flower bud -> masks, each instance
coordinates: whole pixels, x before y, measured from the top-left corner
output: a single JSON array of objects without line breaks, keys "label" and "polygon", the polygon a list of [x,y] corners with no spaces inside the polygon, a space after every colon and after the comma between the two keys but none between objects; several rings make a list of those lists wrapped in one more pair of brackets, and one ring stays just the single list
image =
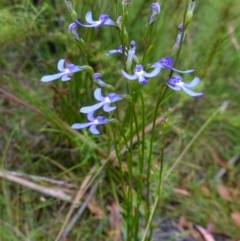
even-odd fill
[{"label": "flower bud", "polygon": [[161,11],[160,6],[160,4],[158,3],[152,3],[150,6],[151,10],[152,8],[152,13],[149,20],[149,25],[153,24],[156,20],[159,14],[160,14],[160,9]]},{"label": "flower bud", "polygon": [[80,39],[76,31],[77,27],[77,24],[75,23],[71,23],[68,27],[68,31],[72,34],[75,39],[78,40]]},{"label": "flower bud", "polygon": [[189,24],[193,16],[193,14],[195,7],[195,0],[190,0],[188,4],[188,7],[186,16],[186,20],[185,21],[187,26]]}]

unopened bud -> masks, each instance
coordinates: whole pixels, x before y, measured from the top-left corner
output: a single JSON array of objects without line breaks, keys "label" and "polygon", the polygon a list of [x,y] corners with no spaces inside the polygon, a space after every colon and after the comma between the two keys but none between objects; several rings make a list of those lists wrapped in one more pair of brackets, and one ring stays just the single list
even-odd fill
[{"label": "unopened bud", "polygon": [[189,24],[193,16],[193,14],[195,7],[195,0],[190,0],[188,4],[188,7],[186,16],[186,20],[185,21],[187,26]]}]

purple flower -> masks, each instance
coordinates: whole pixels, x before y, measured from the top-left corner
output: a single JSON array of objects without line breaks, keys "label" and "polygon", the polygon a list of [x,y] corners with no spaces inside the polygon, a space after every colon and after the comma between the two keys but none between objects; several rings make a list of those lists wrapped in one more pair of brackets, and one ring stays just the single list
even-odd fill
[{"label": "purple flower", "polygon": [[157,17],[160,13],[160,4],[158,3],[152,3],[150,6],[151,10],[152,8],[152,13],[149,20],[149,25],[155,22],[157,18]]},{"label": "purple flower", "polygon": [[72,34],[75,39],[79,40],[80,39],[76,31],[78,25],[75,23],[71,23],[68,28],[68,31]]},{"label": "purple flower", "polygon": [[111,91],[115,91],[114,87],[111,85],[107,84],[103,81],[101,79],[102,75],[99,73],[94,73],[92,77],[93,81],[99,85],[100,86],[106,88]]},{"label": "purple flower", "polygon": [[102,107],[105,112],[110,112],[117,108],[115,107],[111,107],[110,104],[118,101],[122,99],[121,95],[120,95],[113,93],[108,93],[106,97],[102,96],[101,89],[102,88],[97,88],[94,93],[94,98],[100,102],[96,104],[91,106],[84,107],[80,109],[80,112],[85,113],[89,113],[94,111]]},{"label": "purple flower", "polygon": [[173,62],[172,58],[166,57],[164,58],[163,58],[159,60],[151,66],[155,68],[157,67],[169,69],[171,69],[177,72],[182,73],[190,73],[194,71],[195,70],[188,70],[184,71],[178,70],[172,67],[173,63]]},{"label": "purple flower", "polygon": [[100,125],[105,124],[109,122],[116,120],[114,119],[109,119],[103,116],[96,116],[98,117],[94,118],[93,112],[87,114],[87,119],[90,121],[86,123],[77,123],[72,125],[71,128],[76,129],[80,129],[88,127],[90,127],[89,129],[92,134],[100,134],[100,132],[96,129],[97,125]]},{"label": "purple flower", "polygon": [[87,12],[85,17],[86,21],[89,25],[87,25],[83,24],[76,19],[74,21],[79,25],[85,27],[93,27],[97,28],[102,26],[105,25],[115,26],[116,25],[113,20],[110,19],[108,15],[104,14],[102,14],[99,16],[99,20],[95,21],[92,18],[92,12],[90,11],[88,12]]},{"label": "purple flower", "polygon": [[138,63],[135,67],[133,75],[130,75],[123,70],[121,70],[122,73],[125,78],[129,80],[134,80],[138,79],[139,83],[139,84],[143,85],[148,83],[148,80],[144,77],[150,78],[154,77],[160,73],[161,68],[159,67],[155,67],[155,68],[152,72],[148,73],[143,70],[143,66],[139,64]]},{"label": "purple flower", "polygon": [[138,60],[135,54],[136,46],[136,44],[134,40],[133,39],[130,43],[130,47],[127,54],[128,57],[127,58],[126,64],[127,68],[130,68],[132,64],[132,60],[134,59],[137,63],[138,61]]},{"label": "purple flower", "polygon": [[[183,32],[182,33],[183,29],[183,23],[181,23],[178,27],[179,32],[178,33],[177,37],[175,41],[175,43],[173,47],[173,49],[178,49],[179,47]],[[184,39],[185,36],[185,32],[183,37]]]},{"label": "purple flower", "polygon": [[203,95],[203,93],[199,92],[194,92],[188,88],[191,88],[196,87],[199,83],[200,79],[197,77],[196,77],[189,83],[182,82],[182,77],[177,75],[175,76],[174,76],[169,79],[168,79],[166,84],[172,89],[177,91],[182,90],[189,95],[193,97],[199,97]]},{"label": "purple flower", "polygon": [[73,64],[67,64],[65,69],[64,64],[65,60],[64,59],[60,59],[57,65],[58,70],[62,73],[59,73],[51,75],[43,76],[41,79],[42,82],[48,82],[56,79],[61,78],[62,81],[66,81],[71,79],[70,76],[70,75],[74,73],[82,70],[82,68]]},{"label": "purple flower", "polygon": [[[106,56],[118,53],[122,54],[122,45],[121,44],[118,48],[118,49],[114,50],[110,50],[106,55],[108,55]],[[125,54],[126,55],[127,55],[126,51]]]}]

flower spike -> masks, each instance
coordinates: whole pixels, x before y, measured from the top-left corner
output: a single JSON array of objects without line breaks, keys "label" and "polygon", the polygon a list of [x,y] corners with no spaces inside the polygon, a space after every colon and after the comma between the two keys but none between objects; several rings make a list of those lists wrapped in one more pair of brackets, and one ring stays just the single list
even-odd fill
[{"label": "flower spike", "polygon": [[105,112],[110,112],[116,109],[118,107],[111,107],[110,104],[118,101],[122,99],[121,95],[120,95],[113,93],[108,93],[106,97],[102,96],[101,89],[102,88],[97,88],[94,93],[94,98],[100,102],[96,104],[91,106],[84,107],[80,109],[80,112],[85,113],[89,113],[94,111],[102,107]]},{"label": "flower spike", "polygon": [[71,128],[76,129],[80,129],[88,127],[90,127],[89,129],[92,134],[100,134],[100,132],[96,129],[97,125],[99,125],[106,124],[106,123],[115,121],[115,119],[109,119],[103,116],[97,116],[95,119],[93,113],[94,112],[91,112],[87,114],[87,119],[90,121],[86,123],[77,123],[72,125]]},{"label": "flower spike", "polygon": [[160,73],[161,68],[157,66],[155,68],[152,72],[148,73],[143,70],[143,66],[139,64],[137,64],[134,70],[134,74],[132,75],[130,75],[123,70],[121,70],[122,73],[125,78],[129,80],[134,80],[138,79],[139,83],[139,84],[143,85],[148,83],[148,80],[144,77],[150,78],[154,77]]},{"label": "flower spike", "polygon": [[199,84],[200,80],[198,77],[195,78],[189,83],[182,82],[182,77],[177,75],[175,76],[174,76],[169,79],[168,79],[166,84],[172,89],[178,91],[182,90],[187,94],[193,97],[200,97],[204,94],[200,92],[194,92],[188,88],[192,88],[195,87]]},{"label": "flower spike", "polygon": [[80,71],[83,69],[79,66],[77,66],[73,64],[67,64],[65,69],[64,65],[65,61],[64,59],[60,59],[57,65],[58,70],[61,72],[56,74],[43,76],[41,79],[42,82],[48,82],[56,79],[61,78],[62,81],[66,81],[71,79],[70,75],[76,72]]},{"label": "flower spike", "polygon": [[108,15],[104,14],[102,14],[99,16],[99,20],[95,21],[96,20],[93,20],[92,16],[92,12],[90,11],[88,12],[87,12],[85,17],[86,21],[89,25],[83,24],[79,21],[76,19],[74,19],[75,23],[83,27],[87,27],[88,28],[93,27],[97,28],[103,26],[103,25],[114,26],[116,25],[113,20],[110,19]]}]

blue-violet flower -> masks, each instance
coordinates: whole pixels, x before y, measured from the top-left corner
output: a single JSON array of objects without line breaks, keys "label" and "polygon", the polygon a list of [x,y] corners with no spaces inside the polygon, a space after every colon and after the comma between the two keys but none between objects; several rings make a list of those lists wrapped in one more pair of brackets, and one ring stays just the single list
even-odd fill
[{"label": "blue-violet flower", "polygon": [[172,89],[178,91],[182,90],[187,94],[193,97],[199,97],[203,95],[203,93],[199,92],[194,92],[188,88],[192,88],[195,87],[199,84],[200,80],[198,77],[196,77],[189,83],[182,82],[182,77],[177,75],[176,75],[167,80],[166,84]]},{"label": "blue-violet flower", "polygon": [[97,125],[100,125],[105,124],[109,122],[116,120],[114,119],[109,119],[103,116],[97,116],[95,119],[93,113],[94,112],[91,112],[87,114],[87,119],[90,121],[86,123],[77,123],[72,125],[71,128],[76,129],[80,129],[88,127],[90,127],[89,129],[92,134],[100,134],[100,132],[96,129]]},{"label": "blue-violet flower", "polygon": [[68,31],[72,34],[75,39],[79,40],[80,39],[76,31],[78,25],[75,23],[71,23],[68,28]]},{"label": "blue-violet flower", "polygon": [[76,72],[80,71],[83,69],[79,66],[77,66],[73,64],[67,64],[65,69],[64,64],[65,60],[64,59],[60,59],[57,65],[58,70],[61,72],[56,74],[43,76],[41,79],[42,82],[48,82],[56,79],[61,78],[62,81],[66,81],[71,79],[70,75]]},{"label": "blue-violet flower", "polygon": [[[121,45],[117,48],[119,49],[109,50],[107,54],[106,53],[107,56],[110,55],[118,53],[122,54],[122,45]],[[126,51],[125,54],[126,55],[127,55]]]},{"label": "blue-violet flower", "polygon": [[157,18],[157,17],[160,13],[160,4],[158,3],[152,3],[150,6],[151,10],[152,8],[152,13],[149,20],[149,25],[155,22]]},{"label": "blue-violet flower", "polygon": [[80,112],[85,113],[89,113],[94,111],[102,107],[105,112],[110,112],[117,108],[115,107],[111,107],[110,104],[118,101],[122,99],[121,95],[120,95],[113,93],[108,93],[106,97],[102,96],[101,89],[102,88],[98,88],[94,91],[94,95],[95,99],[99,101],[100,102],[96,104],[91,106],[84,107],[80,109]]},{"label": "blue-violet flower", "polygon": [[171,69],[177,72],[182,73],[190,73],[194,71],[195,70],[188,70],[184,71],[178,70],[172,67],[173,63],[173,62],[172,58],[166,57],[163,58],[159,60],[151,66],[154,68],[158,67],[162,68]]},{"label": "blue-violet flower", "polygon": [[129,80],[134,80],[138,79],[139,83],[139,84],[143,85],[148,83],[148,80],[144,77],[150,78],[154,77],[160,73],[161,68],[157,66],[156,66],[152,72],[148,73],[143,70],[143,66],[139,64],[138,63],[135,67],[133,75],[130,75],[123,70],[121,70],[122,73],[125,78]]},{"label": "blue-violet flower", "polygon": [[[179,31],[173,47],[173,49],[176,49],[174,50],[178,49],[180,44],[183,32],[182,33],[183,29],[183,23],[181,23],[178,27],[178,31]],[[185,36],[185,32],[183,38],[183,40]]]},{"label": "blue-violet flower", "polygon": [[86,21],[89,25],[83,24],[79,21],[77,19],[73,20],[76,21],[74,22],[81,26],[86,27],[93,27],[97,28],[102,26],[105,25],[114,26],[116,25],[113,20],[110,19],[108,15],[104,14],[102,14],[99,16],[99,20],[96,21],[92,19],[92,12],[90,11],[88,12],[87,12],[85,17]]}]

